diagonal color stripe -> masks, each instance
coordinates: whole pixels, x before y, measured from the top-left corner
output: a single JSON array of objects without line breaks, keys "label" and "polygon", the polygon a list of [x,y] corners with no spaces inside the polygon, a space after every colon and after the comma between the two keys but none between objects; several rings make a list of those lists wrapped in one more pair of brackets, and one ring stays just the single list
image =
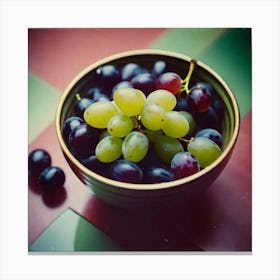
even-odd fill
[{"label": "diagonal color stripe", "polygon": [[223,28],[177,28],[175,29],[170,29],[167,31],[153,43],[151,44],[150,48],[160,49],[177,52],[187,55],[194,58],[198,58],[200,54],[204,52],[212,43],[227,30]]},{"label": "diagonal color stripe", "polygon": [[30,144],[52,121],[54,121],[57,105],[61,97],[61,93],[57,90],[47,83],[38,78],[31,73],[29,73],[28,78],[28,140]]},{"label": "diagonal color stripe", "polygon": [[60,215],[39,237],[29,248],[29,251],[34,252],[60,252],[83,251],[112,251],[121,250],[121,248],[109,237],[104,233],[89,222],[77,214],[71,209],[68,209]]},{"label": "diagonal color stripe", "polygon": [[251,54],[252,50],[251,41],[251,29],[247,28],[233,28],[235,29],[230,29],[211,45],[205,52],[200,55],[200,59],[211,67],[224,78],[232,90],[236,97],[239,104],[241,116],[242,118],[251,109],[252,105],[252,61]]},{"label": "diagonal color stripe", "polygon": [[166,30],[162,28],[57,28],[51,28],[47,29],[29,29],[28,36],[28,67],[32,72],[63,92],[67,86],[74,77],[86,67],[100,59],[113,54],[130,50],[145,48]]}]

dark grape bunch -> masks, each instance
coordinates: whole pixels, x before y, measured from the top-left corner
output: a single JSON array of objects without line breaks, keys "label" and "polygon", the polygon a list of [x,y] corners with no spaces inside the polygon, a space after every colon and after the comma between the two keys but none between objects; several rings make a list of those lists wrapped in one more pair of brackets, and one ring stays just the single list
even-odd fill
[{"label": "dark grape bunch", "polygon": [[75,95],[77,100],[72,113],[63,126],[62,131],[65,142],[69,149],[80,162],[89,169],[101,175],[117,181],[138,184],[151,184],[171,181],[189,176],[212,164],[222,154],[223,144],[221,129],[224,112],[223,104],[211,85],[204,81],[197,81],[192,79],[192,74],[195,69],[196,61],[192,59],[187,76],[183,79],[179,74],[173,71],[165,61],[157,61],[148,69],[134,62],[119,66],[109,64],[100,67],[95,71],[91,86],[87,84],[87,89]]}]

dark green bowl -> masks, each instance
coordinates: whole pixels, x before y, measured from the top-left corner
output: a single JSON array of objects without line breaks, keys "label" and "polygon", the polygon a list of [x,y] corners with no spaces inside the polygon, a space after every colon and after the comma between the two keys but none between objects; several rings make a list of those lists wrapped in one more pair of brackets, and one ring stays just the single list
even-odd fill
[{"label": "dark green bowl", "polygon": [[194,80],[207,82],[211,84],[218,95],[224,104],[225,110],[224,119],[222,124],[223,146],[223,151],[221,156],[209,166],[197,173],[182,179],[169,182],[154,184],[133,184],[125,183],[106,178],[88,169],[77,160],[67,147],[62,136],[62,128],[65,121],[70,115],[76,100],[75,94],[87,86],[95,70],[102,65],[113,64],[120,67],[130,62],[137,63],[144,67],[150,68],[156,60],[162,60],[166,61],[172,71],[177,72],[181,77],[185,77],[188,71],[191,59],[187,56],[172,52],[155,50],[147,50],[145,49],[121,53],[101,60],[91,65],[76,76],[66,89],[61,99],[57,109],[56,120],[56,128],[58,140],[65,157],[74,172],[80,179],[85,184],[91,188],[96,195],[108,203],[121,207],[132,209],[142,209],[148,207],[169,203],[177,203],[186,201],[192,199],[211,184],[223,170],[229,160],[238,136],[240,124],[240,117],[238,105],[233,93],[223,79],[214,71],[202,62],[198,61],[192,76]]}]

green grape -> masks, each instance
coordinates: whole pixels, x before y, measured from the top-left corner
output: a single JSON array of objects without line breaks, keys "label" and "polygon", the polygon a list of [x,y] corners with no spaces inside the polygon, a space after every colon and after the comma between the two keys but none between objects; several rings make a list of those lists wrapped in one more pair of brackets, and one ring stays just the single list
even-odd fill
[{"label": "green grape", "polygon": [[149,104],[149,103],[144,106],[142,111],[140,115],[142,124],[148,129],[153,130],[157,130],[161,129],[164,125],[166,121],[166,112],[160,105],[154,104]]},{"label": "green grape", "polygon": [[161,106],[167,111],[171,111],[176,106],[177,100],[175,96],[175,95],[168,91],[163,89],[159,89],[150,93],[147,98],[147,103],[151,103],[156,104]]},{"label": "green grape", "polygon": [[156,131],[151,130],[147,130],[146,133],[146,135],[151,143],[154,143],[155,142],[157,137],[162,136],[163,134],[162,130],[154,130]]},{"label": "green grape", "polygon": [[155,150],[160,159],[167,163],[170,163],[172,159],[177,153],[182,152],[184,151],[183,147],[179,140],[175,138],[170,137],[166,135],[165,135],[157,137],[155,143]]},{"label": "green grape", "polygon": [[207,138],[203,137],[196,137],[189,143],[187,148],[190,153],[194,155],[197,159],[201,167],[204,168],[208,166],[216,160],[222,153],[222,152],[219,146],[213,141]]},{"label": "green grape", "polygon": [[127,116],[119,114],[114,116],[109,120],[107,127],[108,132],[112,135],[121,138],[126,136],[132,131],[133,127],[133,122],[131,118]]},{"label": "green grape", "polygon": [[106,128],[108,123],[111,118],[117,114],[118,114],[118,110],[117,108],[112,102],[108,101],[100,101],[90,105],[84,112],[84,119],[88,125],[89,125],[96,128]]},{"label": "green grape", "polygon": [[122,153],[124,158],[131,161],[135,162],[139,162],[140,161],[144,158],[147,153],[149,147],[149,143],[148,139],[146,135],[140,132],[136,131],[132,131],[131,133],[127,135],[123,142],[122,147]]},{"label": "green grape", "polygon": [[113,96],[114,100],[115,103],[124,115],[129,116],[134,116],[139,115],[142,109],[146,102],[146,97],[143,92],[137,89],[131,88],[120,88],[115,91]]},{"label": "green grape", "polygon": [[116,160],[121,156],[122,152],[122,145],[123,141],[120,138],[112,136],[107,136],[100,141],[96,147],[95,152],[96,157],[99,161],[109,163],[107,162],[112,162]]},{"label": "green grape", "polygon": [[188,133],[189,129],[189,124],[187,120],[183,115],[176,111],[170,111],[172,112],[167,112],[167,118],[165,123],[162,129],[165,134],[171,137],[175,138],[179,138],[184,136]]},{"label": "green grape", "polygon": [[188,134],[192,133],[196,125],[195,121],[193,117],[189,112],[185,111],[179,111],[179,113],[183,115],[187,120],[189,124],[189,129]]}]

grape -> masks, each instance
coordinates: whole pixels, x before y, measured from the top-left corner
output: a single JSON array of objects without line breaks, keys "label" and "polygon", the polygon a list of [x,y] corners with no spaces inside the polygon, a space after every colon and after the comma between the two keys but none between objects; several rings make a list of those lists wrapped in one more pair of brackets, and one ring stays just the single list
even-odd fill
[{"label": "grape", "polygon": [[192,114],[186,111],[179,111],[179,113],[185,117],[188,122],[189,126],[189,129],[188,134],[191,134],[193,132],[196,125],[195,121],[192,115],[190,115]]},{"label": "grape", "polygon": [[222,146],[222,136],[217,130],[210,128],[206,128],[208,129],[203,129],[196,133],[195,136],[196,137],[204,137],[209,139],[213,141],[221,148]]},{"label": "grape", "polygon": [[152,167],[145,171],[144,174],[144,183],[148,183],[150,184],[166,182],[172,181],[174,180],[174,176],[172,172],[169,169],[160,167]]},{"label": "grape", "polygon": [[79,94],[77,94],[77,97],[78,99],[75,104],[74,107],[75,116],[82,118],[83,118],[83,114],[87,107],[89,107],[93,102],[93,100],[88,98],[80,98]]},{"label": "grape", "polygon": [[222,120],[224,117],[224,112],[225,110],[224,105],[220,99],[216,98],[212,101],[212,107],[215,111],[217,114],[219,120]]},{"label": "grape", "polygon": [[51,165],[51,158],[49,154],[46,150],[42,149],[35,149],[29,154],[28,159],[28,168],[29,174],[32,178],[37,179],[43,170]]},{"label": "grape", "polygon": [[198,161],[201,168],[204,168],[208,166],[212,163],[220,156],[222,152],[219,146],[213,141],[207,138],[201,137],[196,137],[198,138],[194,138],[194,140],[189,143],[187,148],[190,153],[195,156],[195,157]]},{"label": "grape", "polygon": [[188,102],[192,109],[198,112],[203,112],[207,111],[211,104],[211,94],[209,90],[207,88],[203,87],[194,87],[190,92],[188,98]]},{"label": "grape", "polygon": [[124,159],[116,161],[112,166],[111,169],[111,177],[115,180],[128,183],[133,183],[138,184],[142,183],[143,173],[143,172],[139,166],[135,163],[128,160],[122,160]]},{"label": "grape", "polygon": [[121,75],[122,75],[122,80],[125,81],[129,81],[134,77],[142,73],[142,69],[138,64],[134,63],[128,63],[123,67]]},{"label": "grape", "polygon": [[155,80],[153,76],[149,73],[143,73],[134,77],[131,81],[132,84],[134,88],[141,90],[144,94],[148,95],[148,94],[156,89],[155,84]]},{"label": "grape", "polygon": [[87,108],[84,113],[84,118],[87,124],[88,124],[93,127],[98,128],[106,128],[108,123],[110,119],[118,113],[118,109],[117,108],[112,102],[108,101],[100,101],[95,103],[94,103]]},{"label": "grape", "polygon": [[90,170],[103,176],[108,177],[109,175],[109,163],[105,163],[101,162],[97,159],[96,155],[91,155],[91,156],[87,158],[82,161],[83,165],[89,169]]},{"label": "grape", "polygon": [[75,155],[80,158],[83,158],[88,156],[93,153],[94,150],[96,145],[97,145],[100,132],[100,130],[95,129],[89,126],[85,123],[74,128],[72,132],[70,133],[69,138],[69,145],[71,152]]},{"label": "grape", "polygon": [[154,143],[155,142],[157,137],[160,136],[164,135],[163,134],[162,130],[154,130],[156,131],[150,130],[146,130],[146,135],[151,143]]},{"label": "grape", "polygon": [[128,160],[135,162],[139,162],[140,161],[144,158],[147,153],[149,146],[149,142],[147,136],[140,132],[136,131],[132,131],[131,133],[127,135],[123,142],[122,149],[123,157]]},{"label": "grape", "polygon": [[116,84],[121,80],[121,75],[119,70],[113,65],[104,65],[106,66],[99,67],[96,71],[96,79],[99,84],[103,86],[108,88],[112,87]]},{"label": "grape", "polygon": [[155,144],[155,150],[158,157],[166,163],[170,163],[172,159],[175,155],[176,154],[183,151],[184,150],[182,145],[178,139],[169,137],[170,136],[165,135],[157,137]]},{"label": "grape", "polygon": [[92,100],[93,100],[93,102],[103,101],[107,100],[108,101],[110,100],[109,97],[98,88],[94,87],[95,88],[90,88],[87,92],[86,97]]},{"label": "grape", "polygon": [[113,87],[112,91],[113,95],[114,93],[117,89],[126,87],[130,88],[134,87],[132,85],[129,81],[122,81],[120,82]]},{"label": "grape", "polygon": [[159,89],[164,89],[169,91],[175,95],[176,95],[181,91],[182,83],[180,76],[176,73],[172,72],[167,72],[161,75],[160,75],[156,81],[156,88]]},{"label": "grape", "polygon": [[181,152],[176,154],[173,158],[171,162],[171,169],[173,172],[176,179],[180,179],[191,175],[196,173],[201,169],[197,160],[191,153],[187,152]]},{"label": "grape", "polygon": [[183,94],[179,96],[175,107],[174,110],[179,111],[189,111],[190,113],[191,109],[188,103],[186,96]]},{"label": "grape", "polygon": [[176,111],[170,111],[172,112],[167,112],[166,116],[167,116],[166,122],[162,128],[163,132],[167,135],[174,138],[179,138],[184,136],[188,133],[189,129],[189,125],[188,121],[183,115]]},{"label": "grape", "polygon": [[191,90],[195,88],[206,88],[212,95],[214,92],[212,85],[208,83],[202,82],[196,82],[191,89]]},{"label": "grape", "polygon": [[116,160],[121,156],[122,152],[122,145],[123,141],[120,138],[112,136],[110,136],[103,138],[97,145],[95,150],[95,154],[98,160],[105,163],[112,162]]},{"label": "grape", "polygon": [[175,106],[177,101],[175,96],[170,92],[166,90],[157,90],[150,93],[147,98],[147,103],[151,103],[156,104],[161,106],[167,111],[171,111]]},{"label": "grape", "polygon": [[132,88],[120,88],[114,92],[114,101],[123,114],[127,116],[134,116],[139,115],[143,107],[146,102],[146,96],[140,90]]},{"label": "grape", "polygon": [[153,66],[152,71],[152,75],[156,77],[157,77],[164,73],[165,72],[167,72],[167,64],[163,61],[156,61]]},{"label": "grape", "polygon": [[161,129],[164,125],[166,121],[166,111],[159,105],[155,104],[151,104],[147,103],[143,108],[143,109],[140,115],[142,124],[148,129],[153,130],[157,130]]},{"label": "grape", "polygon": [[74,130],[74,128],[84,123],[84,120],[78,117],[74,116],[72,117],[70,117],[64,122],[62,132],[63,130],[63,136],[64,140],[68,146],[69,143],[69,137],[70,133]]},{"label": "grape", "polygon": [[139,162],[138,163],[139,165],[144,171],[152,166],[163,167],[165,167],[165,165],[157,155],[155,151],[155,148],[153,144],[150,144],[149,147],[148,151],[144,158]]},{"label": "grape", "polygon": [[51,190],[56,189],[63,186],[65,181],[65,175],[63,171],[60,167],[52,166],[45,168],[44,170],[41,174],[39,180],[40,186],[46,190]]},{"label": "grape", "polygon": [[198,126],[202,128],[212,128],[218,130],[219,130],[221,125],[219,122],[218,116],[215,110],[210,106],[207,111],[206,111],[202,113],[198,113],[194,114],[194,117]]},{"label": "grape", "polygon": [[121,138],[126,136],[132,131],[133,127],[133,122],[131,118],[127,116],[119,114],[110,119],[108,123],[107,129],[110,134],[117,137]]}]

